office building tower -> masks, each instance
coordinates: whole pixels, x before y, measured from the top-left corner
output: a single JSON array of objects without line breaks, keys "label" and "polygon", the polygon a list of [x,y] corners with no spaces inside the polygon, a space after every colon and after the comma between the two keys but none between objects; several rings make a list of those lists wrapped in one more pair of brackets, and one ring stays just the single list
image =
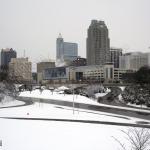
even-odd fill
[{"label": "office building tower", "polygon": [[109,58],[110,43],[108,35],[108,30],[107,26],[106,26],[104,21],[91,20],[91,24],[88,29],[86,45],[87,45],[86,49],[87,61],[87,65],[103,65],[108,62],[110,61]]},{"label": "office building tower", "polygon": [[111,61],[114,65],[114,68],[119,68],[119,57],[122,56],[122,49],[116,48],[110,48],[110,63]]},{"label": "office building tower", "polygon": [[77,58],[78,54],[78,47],[77,43],[65,42],[64,41],[60,33],[59,36],[56,41],[56,60],[67,61],[72,61]]},{"label": "office building tower", "polygon": [[6,69],[9,65],[10,60],[11,62],[11,58],[16,58],[17,56],[17,55],[16,51],[11,48],[10,49],[8,48],[4,49],[2,49],[1,52],[1,66],[5,68],[6,66]]}]

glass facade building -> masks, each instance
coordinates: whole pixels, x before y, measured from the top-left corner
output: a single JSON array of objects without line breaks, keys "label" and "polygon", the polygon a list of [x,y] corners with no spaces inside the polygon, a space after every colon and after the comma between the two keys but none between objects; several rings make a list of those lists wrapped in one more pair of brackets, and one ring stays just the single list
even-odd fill
[{"label": "glass facade building", "polygon": [[61,36],[60,34],[56,41],[56,60],[67,61],[72,61],[77,58],[78,54],[78,47],[77,43],[65,42],[64,41],[62,37]]}]

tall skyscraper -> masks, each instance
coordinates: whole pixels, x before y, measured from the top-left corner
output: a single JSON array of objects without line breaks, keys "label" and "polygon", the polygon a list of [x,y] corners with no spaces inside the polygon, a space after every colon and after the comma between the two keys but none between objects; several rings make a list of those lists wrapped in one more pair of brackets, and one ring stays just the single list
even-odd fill
[{"label": "tall skyscraper", "polygon": [[11,48],[10,49],[8,48],[4,49],[2,49],[1,52],[1,65],[2,67],[6,67],[6,69],[9,65],[10,60],[11,62],[11,58],[16,58],[17,56],[17,55],[16,51]]},{"label": "tall skyscraper", "polygon": [[86,44],[87,44],[86,52],[87,58],[87,65],[103,65],[108,62],[110,61],[109,51],[110,49],[110,43],[108,35],[108,30],[107,26],[106,26],[104,21],[91,20],[91,24],[88,29],[87,38]]},{"label": "tall skyscraper", "polygon": [[78,47],[77,43],[65,42],[64,41],[60,33],[59,36],[56,41],[56,60],[67,61],[72,61],[77,58],[78,54]]}]

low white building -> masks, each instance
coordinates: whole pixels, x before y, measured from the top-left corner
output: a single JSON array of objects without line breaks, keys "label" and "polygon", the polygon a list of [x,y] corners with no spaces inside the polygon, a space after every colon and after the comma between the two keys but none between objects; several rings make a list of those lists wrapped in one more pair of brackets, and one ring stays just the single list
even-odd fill
[{"label": "low white building", "polygon": [[121,81],[122,79],[122,75],[125,73],[129,72],[129,70],[117,68],[114,68],[114,66],[112,63],[108,63],[106,64],[101,66],[99,65],[81,66],[77,67],[73,66],[65,67],[47,68],[43,73],[43,76],[44,82],[46,81],[59,82],[75,81],[97,82],[106,82]]},{"label": "low white building", "polygon": [[104,65],[95,65],[85,66],[73,67],[69,67],[70,76],[70,80],[76,80],[74,81],[79,80],[77,81],[82,80],[87,80],[92,81],[90,80],[96,81],[96,80],[101,82],[101,81],[105,82],[103,81],[109,81],[113,80],[113,72],[114,66],[111,64],[108,64]]},{"label": "low white building", "polygon": [[31,62],[28,61],[28,58],[12,58],[10,63],[9,64],[9,77],[11,80],[23,82],[31,82],[32,78],[31,67]]},{"label": "low white building", "polygon": [[119,61],[119,65],[121,69],[133,70],[137,70],[143,66],[148,65],[146,66],[150,66],[150,53],[149,53],[133,52],[131,53],[127,53],[122,56],[120,56]]}]

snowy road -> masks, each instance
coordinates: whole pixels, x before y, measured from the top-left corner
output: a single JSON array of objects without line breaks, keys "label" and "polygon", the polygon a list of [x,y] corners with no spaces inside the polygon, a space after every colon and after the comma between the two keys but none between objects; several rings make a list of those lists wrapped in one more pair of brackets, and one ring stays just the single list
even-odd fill
[{"label": "snowy road", "polygon": [[17,120],[23,120],[30,121],[28,120],[39,121],[48,121],[63,122],[68,122],[77,123],[81,123],[96,124],[111,125],[119,126],[130,127],[134,127],[149,128],[150,130],[150,122],[143,121],[139,121],[139,123],[137,120],[137,124],[135,123],[123,123],[117,122],[105,121],[101,121],[85,120],[79,120],[71,119],[73,120],[69,119],[58,119],[42,118],[28,118],[22,117],[24,118],[16,117],[0,117],[0,119],[4,119]]},{"label": "snowy road", "polygon": [[149,120],[141,119],[133,117],[129,117],[122,115],[115,114],[106,112],[89,110],[90,109],[75,108],[73,109],[72,107],[56,105],[57,104],[42,103],[36,102],[32,104],[34,105],[29,105],[18,107],[14,107],[2,109],[0,111],[0,117],[1,119],[22,120],[31,121],[29,120],[40,121],[48,121],[67,122],[87,123],[92,124],[100,124],[111,125],[124,126],[139,127],[150,128],[150,122]]},{"label": "snowy road", "polygon": [[[129,117],[133,117],[143,119],[150,120],[150,111],[146,110],[135,109],[115,106],[108,105],[95,103],[93,104],[79,103],[75,101],[74,103],[74,107],[77,108],[88,110],[96,111],[101,112],[111,113],[119,115],[121,115]],[[62,106],[73,107],[73,102],[69,101],[61,100],[47,99],[35,98],[31,97],[33,98],[25,97],[20,97],[18,98],[27,102],[37,102],[41,103],[54,104]]]}]

